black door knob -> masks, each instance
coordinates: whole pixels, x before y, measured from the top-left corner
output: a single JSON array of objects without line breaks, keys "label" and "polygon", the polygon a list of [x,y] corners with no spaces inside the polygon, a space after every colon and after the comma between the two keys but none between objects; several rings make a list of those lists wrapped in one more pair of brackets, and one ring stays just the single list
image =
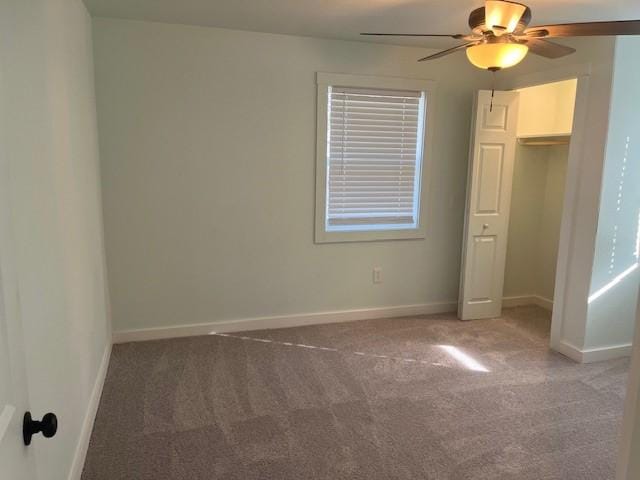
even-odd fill
[{"label": "black door knob", "polygon": [[57,419],[56,415],[52,413],[48,413],[44,415],[41,421],[33,420],[30,412],[26,412],[23,421],[23,437],[25,445],[29,446],[33,435],[41,432],[45,438],[52,438],[57,432]]}]

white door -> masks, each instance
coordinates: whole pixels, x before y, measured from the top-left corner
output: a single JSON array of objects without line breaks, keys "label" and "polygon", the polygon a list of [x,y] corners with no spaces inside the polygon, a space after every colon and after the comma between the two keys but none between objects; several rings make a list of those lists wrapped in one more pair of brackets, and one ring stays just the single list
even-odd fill
[{"label": "white door", "polygon": [[458,315],[461,320],[497,317],[501,314],[504,275],[514,158],[515,154],[518,96],[517,92],[496,91],[492,97],[492,91],[479,91],[474,103],[470,148],[466,208]]},{"label": "white door", "polygon": [[22,421],[25,411],[29,410],[24,359],[24,346],[19,315],[17,283],[13,262],[12,237],[9,228],[8,187],[5,151],[0,151],[0,479],[23,480],[32,480],[36,479],[34,452],[24,446],[22,435]]}]

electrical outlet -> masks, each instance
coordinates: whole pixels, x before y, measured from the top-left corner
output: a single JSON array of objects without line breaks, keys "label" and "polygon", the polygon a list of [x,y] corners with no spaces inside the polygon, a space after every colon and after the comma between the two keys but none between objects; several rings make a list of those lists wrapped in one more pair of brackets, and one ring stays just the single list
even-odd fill
[{"label": "electrical outlet", "polygon": [[382,269],[379,267],[374,267],[373,270],[373,283],[376,284],[382,283]]}]

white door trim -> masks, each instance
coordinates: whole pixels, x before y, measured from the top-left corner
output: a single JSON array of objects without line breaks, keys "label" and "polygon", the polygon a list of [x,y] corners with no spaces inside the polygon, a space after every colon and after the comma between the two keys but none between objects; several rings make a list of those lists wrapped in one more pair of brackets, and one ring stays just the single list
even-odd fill
[{"label": "white door trim", "polygon": [[637,449],[640,444],[640,300],[636,312],[636,327],[627,387],[627,393],[618,452],[618,456],[616,480],[636,480],[640,474],[640,458]]},{"label": "white door trim", "polygon": [[500,84],[500,89],[509,90],[519,89],[578,78],[591,76],[592,66],[589,62],[582,64],[568,65],[546,70],[518,76],[501,83]]},{"label": "white door trim", "polygon": [[[563,331],[568,303],[572,300],[567,298],[567,285],[572,282],[571,273],[570,256],[574,247],[576,226],[575,211],[577,206],[581,164],[583,156],[583,149],[586,126],[589,92],[589,84],[592,68],[591,64],[576,64],[516,77],[504,85],[506,88],[517,89],[572,79],[577,79],[577,85],[572,134],[570,146],[559,243],[558,250],[551,330],[550,345],[552,349],[562,352],[566,349],[563,337]],[[586,297],[585,295],[584,312],[586,322]]]},{"label": "white door trim", "polygon": [[112,350],[112,343],[110,340],[106,345],[89,400],[72,463],[68,478],[68,480],[80,480],[84,466],[88,450],[92,432],[105,382]]}]

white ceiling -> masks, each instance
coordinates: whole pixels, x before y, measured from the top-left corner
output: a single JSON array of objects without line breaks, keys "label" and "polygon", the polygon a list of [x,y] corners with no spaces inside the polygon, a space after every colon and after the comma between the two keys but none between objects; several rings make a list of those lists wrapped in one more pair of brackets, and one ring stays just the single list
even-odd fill
[{"label": "white ceiling", "polygon": [[[433,47],[441,47],[456,44],[456,40],[429,39],[363,38],[357,34],[363,31],[429,33],[466,33],[468,16],[471,10],[483,5],[483,0],[84,0],[92,15],[99,16],[227,28],[263,32],[398,44],[409,44]],[[533,13],[532,25],[585,21],[640,19],[640,0],[531,0],[527,2]]]}]

